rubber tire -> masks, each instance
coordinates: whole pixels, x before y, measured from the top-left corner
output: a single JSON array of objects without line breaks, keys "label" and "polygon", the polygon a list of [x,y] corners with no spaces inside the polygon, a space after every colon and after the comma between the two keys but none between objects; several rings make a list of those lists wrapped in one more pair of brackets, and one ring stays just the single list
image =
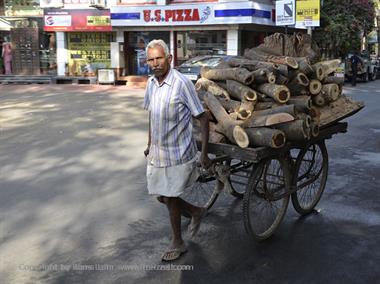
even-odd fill
[{"label": "rubber tire", "polygon": [[[269,176],[268,171],[268,166],[272,164],[273,161],[278,161],[284,177],[284,186],[283,190],[289,191],[291,180],[291,174],[289,166],[285,159],[268,159],[262,161],[254,167],[245,192],[243,202],[243,215],[245,228],[248,234],[256,240],[262,241],[271,237],[280,224],[286,212],[290,197],[289,195],[277,201],[270,201],[262,196],[258,191],[262,188],[263,180],[265,180],[267,185]],[[275,217],[270,222],[261,232],[255,224],[255,220],[259,220],[259,223],[267,216],[251,214],[251,209],[258,209],[260,204],[269,205],[266,207],[273,209],[276,202],[279,206],[279,210],[275,213]]]},{"label": "rubber tire", "polygon": [[[291,194],[293,207],[298,213],[302,215],[306,215],[312,212],[322,196],[326,185],[328,173],[328,155],[326,147],[324,141],[319,143],[310,145],[306,150],[306,148],[302,150],[297,158],[294,170],[293,180],[292,184],[294,189],[297,186],[297,191]],[[305,165],[305,159],[308,161],[312,160],[311,164],[306,166],[307,170],[302,172],[303,177],[306,173],[310,174],[310,172],[315,165],[316,159],[321,160],[321,168],[317,170],[319,173],[315,181],[306,186],[309,187],[315,185],[318,180],[320,180],[320,184],[316,191],[313,191],[310,196],[312,198],[306,203],[301,200],[305,197],[305,189],[298,188],[300,185],[298,184],[300,176],[300,171]],[[320,153],[320,156],[316,156],[316,154]],[[312,154],[312,157],[309,155]]]}]

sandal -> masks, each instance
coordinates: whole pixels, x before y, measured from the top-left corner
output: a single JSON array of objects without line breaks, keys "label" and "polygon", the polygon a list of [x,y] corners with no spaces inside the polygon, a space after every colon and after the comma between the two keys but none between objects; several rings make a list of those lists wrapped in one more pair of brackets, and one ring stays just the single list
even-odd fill
[{"label": "sandal", "polygon": [[163,254],[161,258],[162,261],[172,261],[177,259],[183,254],[187,252],[187,248],[186,248],[185,244],[180,245],[182,246],[176,248],[170,249]]}]

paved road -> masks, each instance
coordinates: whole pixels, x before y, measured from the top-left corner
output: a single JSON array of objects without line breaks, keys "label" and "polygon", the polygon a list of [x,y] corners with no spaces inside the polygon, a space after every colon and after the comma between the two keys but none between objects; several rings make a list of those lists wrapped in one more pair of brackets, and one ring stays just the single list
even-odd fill
[{"label": "paved road", "polygon": [[142,152],[146,144],[147,119],[145,112],[141,110],[143,91],[123,87],[55,85],[49,86],[0,86],[0,283],[260,283],[379,283],[380,207],[380,80],[364,84],[358,84],[356,88],[346,87],[344,93],[366,102],[366,108],[348,120],[349,132],[335,136],[327,144],[330,156],[330,171],[326,191],[318,207],[319,213],[301,219],[290,206],[283,222],[273,238],[261,244],[253,242],[245,233],[242,222],[241,202],[229,196],[221,196],[206,219],[197,238],[189,243],[189,252],[175,264],[191,265],[192,271],[157,271],[161,254],[168,243],[169,226],[166,209],[147,194],[145,182],[145,162]]}]

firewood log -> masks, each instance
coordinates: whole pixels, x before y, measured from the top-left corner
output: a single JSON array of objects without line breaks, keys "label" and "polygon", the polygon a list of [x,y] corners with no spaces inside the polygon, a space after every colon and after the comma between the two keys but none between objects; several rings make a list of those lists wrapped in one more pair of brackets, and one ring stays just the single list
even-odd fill
[{"label": "firewood log", "polygon": [[281,104],[285,103],[289,100],[290,96],[290,92],[288,88],[283,85],[279,85],[266,83],[257,86],[257,89],[261,92],[270,97],[277,102]]},{"label": "firewood log", "polygon": [[236,122],[232,120],[218,100],[211,94],[206,93],[204,100],[207,106],[212,113],[215,117],[218,122],[218,127],[223,133],[231,142],[236,144],[243,148],[248,147],[249,143],[249,139],[243,128],[239,127]]},{"label": "firewood log", "polygon": [[255,102],[257,101],[257,96],[256,91],[248,87],[249,86],[244,85],[239,82],[232,80],[227,80],[226,82],[226,86],[227,90],[231,97],[241,100],[241,101],[245,100]]},{"label": "firewood log", "polygon": [[317,106],[321,106],[325,105],[324,91],[322,90],[318,95],[314,96],[312,96],[312,100],[313,104],[315,104]]},{"label": "firewood log", "polygon": [[256,110],[262,110],[271,109],[273,105],[273,102],[258,102],[257,104],[256,102],[255,109]]},{"label": "firewood log", "polygon": [[336,70],[339,66],[341,64],[341,60],[339,59],[333,59],[335,60],[323,61],[319,62],[314,65],[314,66],[317,65],[322,67],[323,73],[324,74],[323,78],[328,76],[330,74],[336,71]]},{"label": "firewood log", "polygon": [[276,76],[275,84],[280,85],[287,85],[289,81],[289,78],[285,76],[280,73],[279,72]]},{"label": "firewood log", "polygon": [[[226,141],[226,139],[224,135],[217,132],[216,131],[216,124],[212,122],[209,122],[209,143],[225,143]],[[194,125],[193,131],[195,138],[197,141],[201,141],[202,139],[201,133],[200,122],[198,119],[194,119],[193,121],[193,125]]]},{"label": "firewood log", "polygon": [[308,76],[312,74],[314,71],[310,63],[310,60],[306,57],[299,57],[294,59],[298,62],[298,66],[299,64],[298,70]]},{"label": "firewood log", "polygon": [[264,127],[259,127],[261,128],[249,128],[245,129],[246,132],[249,138],[250,144],[250,145],[255,146],[264,146],[274,148],[278,148],[282,147],[285,143],[286,140],[283,132],[277,129],[273,129]]},{"label": "firewood log", "polygon": [[319,123],[321,114],[320,110],[314,106],[312,106],[308,112],[307,112],[310,116],[312,120],[313,121],[317,121],[315,122]]},{"label": "firewood log", "polygon": [[295,141],[301,141],[307,139],[308,137],[307,129],[305,125],[303,120],[296,120],[294,121],[278,125],[275,126],[275,128],[280,130],[284,132],[287,140],[290,141],[294,140]]},{"label": "firewood log", "polygon": [[196,82],[195,87],[196,91],[198,92],[202,90],[206,91],[216,96],[219,96],[224,97],[228,99],[230,99],[230,96],[226,90],[222,88],[216,83],[212,81],[205,78],[201,78]]},{"label": "firewood log", "polygon": [[322,81],[323,78],[327,76],[324,73],[322,65],[315,64],[313,65],[312,66],[312,67],[314,71],[311,75],[312,80],[313,79],[318,79],[316,80]]},{"label": "firewood log", "polygon": [[295,106],[292,104],[288,104],[284,105],[280,105],[278,106],[274,105],[273,107],[267,109],[261,110],[255,110],[252,115],[255,116],[266,115],[280,113],[287,113],[293,116],[294,118],[295,114]]},{"label": "firewood log", "polygon": [[270,126],[286,122],[292,121],[295,120],[293,116],[287,113],[273,113],[275,114],[260,115],[256,115],[252,116],[244,121],[241,125],[244,128],[259,127],[266,126]]},{"label": "firewood log", "polygon": [[301,112],[305,112],[309,110],[310,110],[312,103],[310,96],[293,96],[289,99],[288,103],[294,105],[296,111]]},{"label": "firewood log", "polygon": [[275,83],[276,79],[276,77],[273,72],[272,72],[265,68],[261,68],[253,71],[254,81],[255,84],[271,83]]},{"label": "firewood log", "polygon": [[311,137],[317,137],[319,134],[319,124],[317,122],[313,121],[312,122],[310,126],[310,129]]},{"label": "firewood log", "polygon": [[344,77],[328,76],[324,78],[322,82],[323,84],[327,84],[334,83],[338,85],[343,85],[344,83],[344,79],[345,81]]},{"label": "firewood log", "polygon": [[296,114],[296,118],[299,120],[303,120],[304,122],[304,126],[309,127],[310,127],[312,121],[311,116],[305,113],[301,112],[300,112]]},{"label": "firewood log", "polygon": [[319,94],[322,89],[322,84],[319,80],[313,79],[311,81],[310,79],[309,90],[312,95],[316,95]]},{"label": "firewood log", "polygon": [[323,96],[325,100],[327,103],[330,102],[337,100],[340,94],[339,87],[337,84],[333,83],[331,84],[325,84],[322,86]]},{"label": "firewood log", "polygon": [[244,57],[246,57],[253,60],[257,60],[269,62],[277,64],[281,64],[286,65],[294,69],[298,69],[298,64],[296,60],[294,58],[286,56],[276,56],[265,53],[261,51],[256,48],[251,48],[253,49],[246,49],[244,52]]},{"label": "firewood log", "polygon": [[238,81],[244,84],[244,85],[248,85],[252,83],[254,79],[252,74],[253,73],[244,68],[233,68],[217,69],[213,69],[205,66],[201,68],[201,76],[204,78],[211,80],[233,80]]},{"label": "firewood log", "polygon": [[229,113],[238,112],[241,106],[241,102],[239,101],[234,100],[223,97],[216,96],[216,97],[222,105],[227,112]]},{"label": "firewood log", "polygon": [[267,69],[273,72],[278,70],[278,68],[276,64],[268,62],[255,60],[251,60],[246,58],[240,58],[234,57],[229,59],[227,63],[232,67],[236,67],[248,69],[248,70],[252,71],[263,68]]},{"label": "firewood log", "polygon": [[300,72],[300,73],[297,74],[295,78],[290,81],[287,85],[292,95],[303,95],[308,93],[308,91],[306,87],[308,87],[309,83],[309,79],[308,78],[305,74]]}]

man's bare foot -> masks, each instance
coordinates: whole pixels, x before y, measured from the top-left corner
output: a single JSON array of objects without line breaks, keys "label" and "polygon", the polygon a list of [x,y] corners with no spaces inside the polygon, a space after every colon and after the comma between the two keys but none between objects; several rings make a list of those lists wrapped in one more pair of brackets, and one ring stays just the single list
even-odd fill
[{"label": "man's bare foot", "polygon": [[182,244],[175,244],[173,243],[167,251],[161,256],[162,261],[172,261],[177,259],[183,254],[187,252],[187,250],[186,246],[184,242],[180,243]]}]

